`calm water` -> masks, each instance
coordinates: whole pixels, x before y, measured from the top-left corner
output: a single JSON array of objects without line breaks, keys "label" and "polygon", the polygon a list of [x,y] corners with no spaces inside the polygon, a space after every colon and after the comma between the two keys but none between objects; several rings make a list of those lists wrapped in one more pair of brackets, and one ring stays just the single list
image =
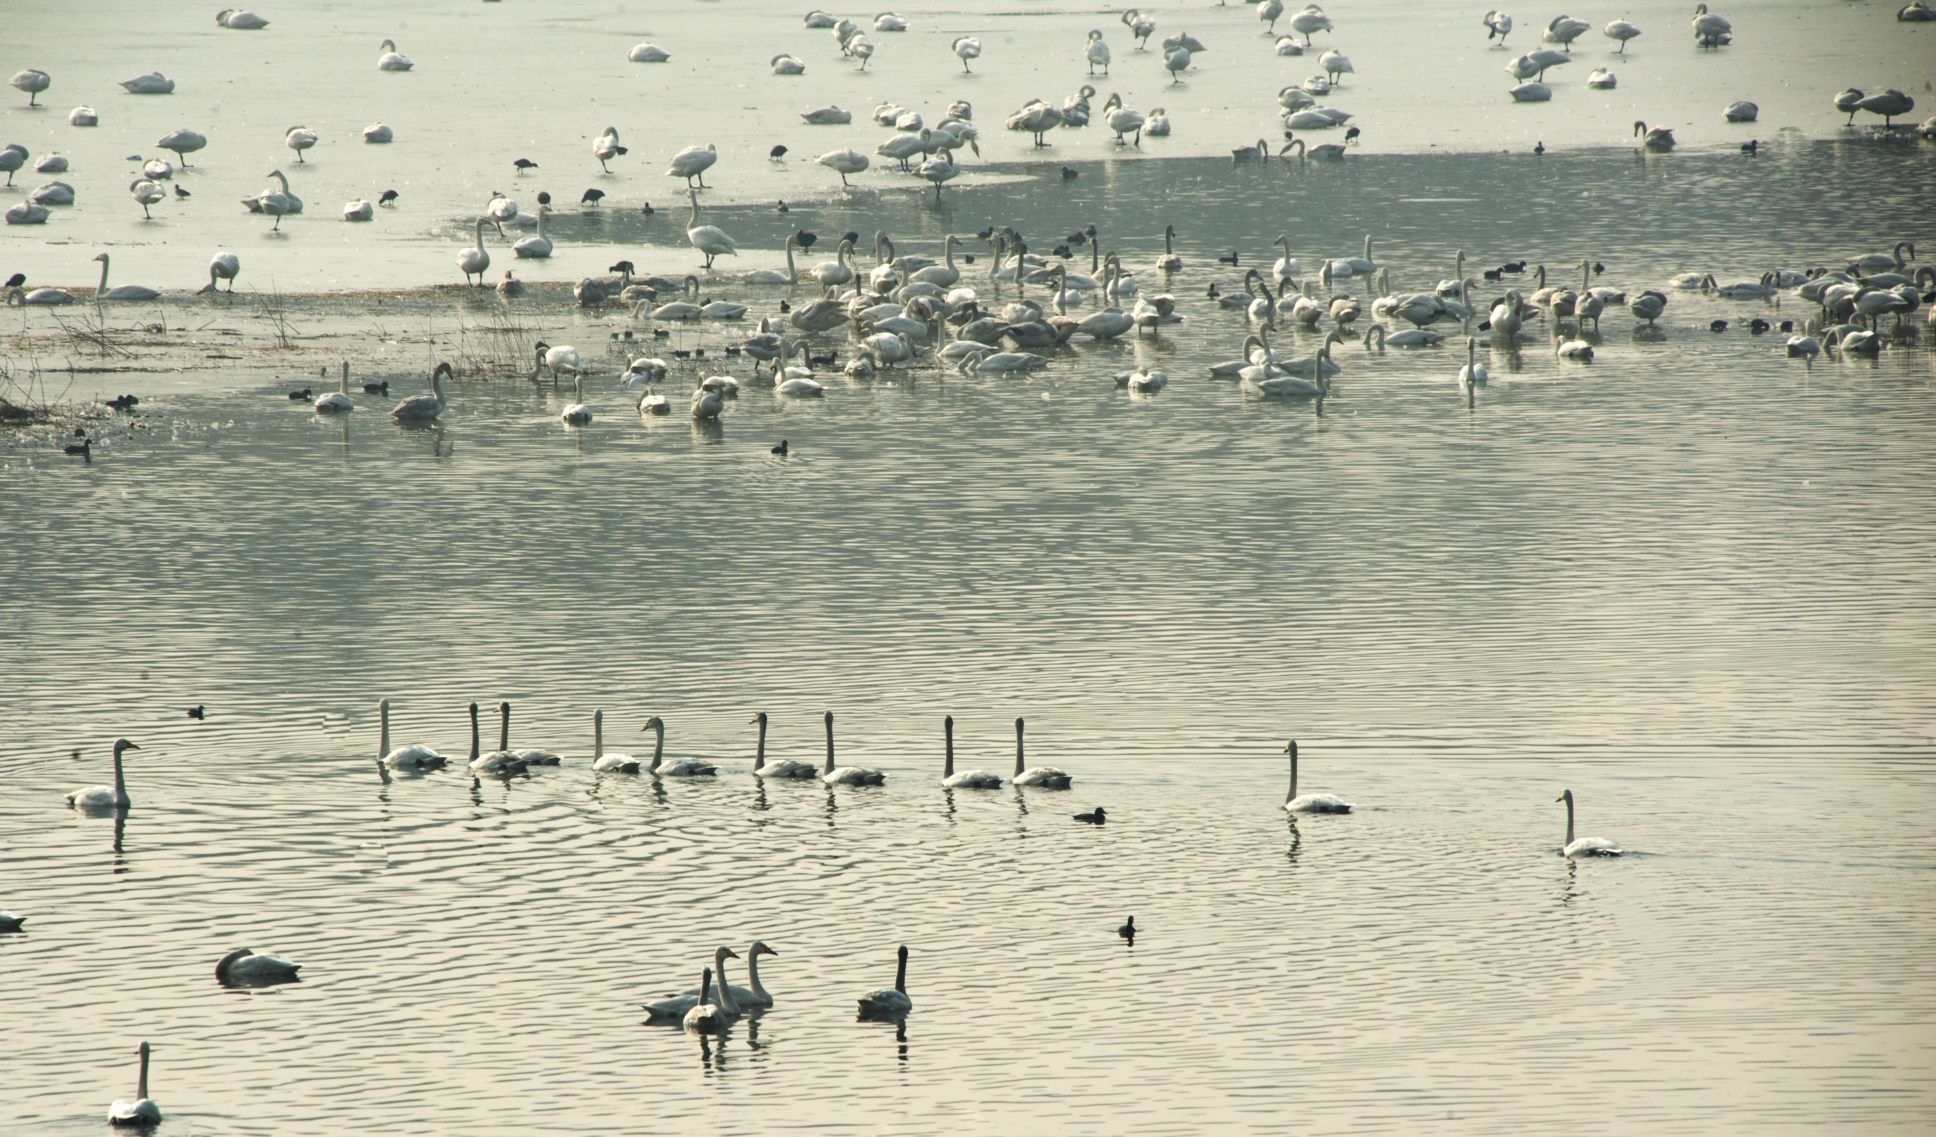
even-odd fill
[{"label": "calm water", "polygon": [[[255,300],[114,310],[113,323],[166,322],[101,375],[45,312],[9,314],[4,362],[76,397],[136,391],[143,412],[78,464],[43,430],[0,440],[0,779],[0,906],[29,916],[27,935],[1,937],[0,1133],[96,1132],[148,1038],[166,1134],[651,1132],[1523,1132],[1561,1125],[1588,1133],[1924,1132],[1936,1121],[1936,871],[1936,571],[1930,564],[1936,378],[1927,336],[1870,360],[1795,362],[1744,323],[1809,311],[1674,294],[1658,341],[1611,313],[1592,365],[1491,348],[1494,378],[1469,410],[1454,383],[1462,352],[1344,349],[1326,402],[1258,400],[1203,369],[1236,354],[1244,322],[1207,301],[1287,231],[1308,267],[1373,235],[1400,288],[1524,256],[1556,269],[1588,256],[1631,293],[1693,268],[1733,276],[1831,263],[1905,239],[1936,246],[1930,148],[1856,141],[1703,153],[1391,156],[1338,168],[1239,170],[1217,160],[1082,165],[1082,176],[804,207],[716,210],[755,249],[796,228],[892,230],[908,252],[998,222],[1048,240],[1092,221],[1144,278],[1166,221],[1184,230],[1183,325],[1142,342],[1073,348],[1027,379],[902,371],[793,403],[751,386],[712,431],[632,413],[604,344],[632,323],[539,299],[516,314],[507,363],[540,334],[594,359],[589,428],[559,425],[569,395],[494,369],[460,378],[438,430],[399,430],[383,412],[439,359],[473,351],[500,318],[494,299],[297,299],[292,349],[271,351]],[[514,703],[513,741],[565,751],[563,768],[481,785],[453,772],[379,780],[374,702],[388,696],[397,740],[464,749],[466,701]],[[715,946],[762,940],[777,1008],[709,1043],[645,1023],[635,1004],[692,985]],[[751,784],[752,713],[773,715],[769,756],[817,760],[825,709],[837,712],[842,757],[889,771],[884,789]],[[964,765],[1009,769],[1014,716],[1029,717],[1031,757],[1074,771],[1075,791],[940,791],[940,718],[948,713]],[[646,717],[665,716],[671,751],[722,761],[712,785],[590,775],[591,712],[603,708],[609,749],[638,748]],[[686,268],[667,219],[571,223],[565,279],[626,255],[657,271]],[[282,395],[343,358],[394,389],[329,422]],[[219,988],[213,962],[244,943],[303,962],[304,982],[252,994]],[[126,822],[75,818],[60,794],[108,778],[107,743],[132,738]],[[1359,803],[1353,816],[1285,819],[1281,746],[1302,743],[1305,785]],[[887,982],[905,942],[915,1009],[904,1028],[854,1022],[854,995]],[[1625,860],[1569,865],[1558,857],[1564,787],[1579,795],[1582,832],[1620,839]],[[1132,399],[1109,376],[1138,362],[1168,370],[1167,391]],[[717,349],[749,328],[680,329],[664,347]],[[458,209],[419,221],[444,262]],[[785,294],[715,283],[767,313]],[[1067,817],[1100,803],[1113,820],[1096,830]]]}]

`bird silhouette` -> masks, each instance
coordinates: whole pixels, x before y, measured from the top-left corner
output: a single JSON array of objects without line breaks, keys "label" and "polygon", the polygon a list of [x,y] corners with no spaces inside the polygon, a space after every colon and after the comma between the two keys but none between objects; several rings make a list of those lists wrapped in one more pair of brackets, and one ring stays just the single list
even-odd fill
[{"label": "bird silhouette", "polygon": [[604,191],[594,188],[587,188],[581,197],[581,204],[590,203],[594,205],[598,204],[605,195]]},{"label": "bird silhouette", "polygon": [[787,440],[783,439],[779,444],[771,448],[770,452],[775,455],[786,457],[789,453],[789,448]]},{"label": "bird silhouette", "polygon": [[518,158],[513,163],[514,167],[521,173],[527,170],[538,168],[538,164],[526,158]]},{"label": "bird silhouette", "polygon": [[199,721],[205,721],[205,705],[199,704],[186,710],[186,717]]},{"label": "bird silhouette", "polygon": [[769,158],[776,160],[780,159],[788,152],[788,148],[784,145],[776,145],[769,151]]},{"label": "bird silhouette", "polygon": [[389,188],[380,195],[378,205],[391,205],[399,196],[398,191]]}]

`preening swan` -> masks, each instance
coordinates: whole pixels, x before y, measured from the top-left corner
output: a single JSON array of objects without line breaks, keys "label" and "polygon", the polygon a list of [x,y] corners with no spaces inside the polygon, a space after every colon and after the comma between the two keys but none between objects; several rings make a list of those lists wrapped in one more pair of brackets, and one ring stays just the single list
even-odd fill
[{"label": "preening swan", "polygon": [[258,30],[269,25],[267,20],[251,11],[244,10],[225,9],[217,15],[218,26],[241,30]]},{"label": "preening swan", "polygon": [[111,1103],[108,1119],[113,1126],[149,1126],[159,1122],[163,1118],[158,1104],[149,1097],[148,1082],[150,1047],[145,1041],[138,1046],[139,1068],[137,1095],[135,1099],[117,1099]]},{"label": "preening swan", "polygon": [[1025,723],[1023,718],[1018,717],[1015,722],[1016,736],[1016,752],[1015,771],[1011,780],[1015,785],[1059,789],[1069,789],[1072,782],[1072,776],[1066,772],[1051,766],[1039,766],[1025,769],[1024,737]]},{"label": "preening swan", "polygon": [[594,156],[600,161],[602,170],[606,173],[610,173],[608,162],[611,158],[624,155],[629,149],[619,144],[618,132],[615,127],[608,126],[595,141],[593,148]]},{"label": "preening swan", "polygon": [[210,260],[208,284],[198,290],[198,294],[217,291],[217,278],[227,280],[231,283],[228,291],[233,291],[233,281],[239,273],[239,258],[234,254],[226,252],[219,252]]},{"label": "preening swan", "polygon": [[30,95],[30,107],[37,106],[37,94],[50,88],[51,80],[48,73],[35,69],[25,69],[13,75],[9,81],[11,86]]},{"label": "preening swan", "polygon": [[971,72],[967,61],[980,57],[982,50],[982,45],[978,38],[970,36],[964,36],[956,39],[951,46],[951,50],[963,63],[964,73]]},{"label": "preening swan", "polygon": [[318,140],[318,133],[302,126],[295,126],[286,131],[285,140],[286,147],[296,152],[299,164],[304,162],[303,152],[315,146]]},{"label": "preening swan", "polygon": [[1110,51],[1103,38],[1103,33],[1097,29],[1092,29],[1088,34],[1085,46],[1085,56],[1089,66],[1089,75],[1094,76],[1097,65],[1103,67],[1103,74],[1107,77],[1111,56]]},{"label": "preening swan", "polygon": [[1297,791],[1298,773],[1298,749],[1295,741],[1290,741],[1286,747],[1290,763],[1290,782],[1283,808],[1290,812],[1323,813],[1349,813],[1353,806],[1334,795],[1321,793],[1299,795]]},{"label": "preening swan", "polygon": [[954,768],[953,716],[945,716],[944,721],[945,753],[944,775],[940,783],[947,788],[998,789],[1003,783],[1003,778],[988,771],[974,770],[956,772]]},{"label": "preening swan", "polygon": [[819,777],[820,770],[812,764],[790,760],[768,763],[765,758],[765,749],[768,720],[765,712],[759,712],[749,722],[758,723],[758,739],[755,764],[753,771],[755,777],[801,780]]},{"label": "preening swan", "polygon": [[[386,698],[379,701],[379,760],[390,769],[442,769],[448,758],[427,745],[415,744],[395,749],[390,749],[390,701]],[[347,364],[344,365],[343,387],[347,391]],[[472,704],[472,724],[475,733],[475,704]]]},{"label": "preening swan", "polygon": [[907,1015],[911,1009],[911,1000],[906,992],[906,972],[909,949],[904,945],[898,949],[897,975],[892,989],[877,989],[866,992],[859,999],[859,1014],[862,1019],[891,1020]]},{"label": "preening swan", "polygon": [[489,219],[481,215],[475,222],[475,242],[473,247],[463,250],[456,259],[456,263],[465,276],[467,285],[471,283],[470,277],[474,274],[477,278],[476,286],[480,288],[484,287],[483,275],[490,267],[490,257],[482,243],[482,230]]},{"label": "preening swan", "polygon": [[646,771],[657,777],[691,777],[710,776],[716,774],[716,768],[711,764],[691,758],[664,760],[665,725],[660,717],[654,716],[641,728],[641,732],[652,731],[655,735],[654,753],[650,764]]},{"label": "preening swan", "polygon": [[602,709],[594,712],[594,748],[592,766],[593,772],[636,774],[640,772],[642,767],[641,760],[629,754],[620,753],[604,754],[602,747],[602,737],[603,715]]},{"label": "preening swan", "polygon": [[245,946],[228,953],[215,966],[215,977],[223,986],[240,987],[263,986],[297,980],[300,965],[278,955],[255,953]]},{"label": "preening swan", "polygon": [[121,301],[146,301],[158,299],[161,294],[155,289],[139,285],[121,285],[110,290],[107,285],[110,262],[109,254],[103,253],[92,258],[102,264],[100,281],[97,287],[97,299]]},{"label": "preening swan", "polygon": [[1561,15],[1552,20],[1541,37],[1544,42],[1562,45],[1565,50],[1570,52],[1570,44],[1591,27],[1586,21],[1578,20],[1566,15]]},{"label": "preening swan", "polygon": [[396,51],[396,45],[391,39],[384,39],[380,46],[381,54],[377,63],[378,69],[382,71],[410,71],[414,65],[412,60]]},{"label": "preening swan", "polygon": [[1703,2],[1697,5],[1692,23],[1697,41],[1703,47],[1717,47],[1731,42],[1731,23],[1724,18],[1709,13],[1707,4]]},{"label": "preening swan", "polygon": [[117,739],[113,745],[113,766],[114,782],[111,787],[99,785],[78,790],[66,796],[66,805],[86,813],[98,814],[131,808],[132,804],[125,787],[122,753],[141,748],[124,738]]},{"label": "preening swan", "polygon": [[1607,37],[1618,41],[1620,45],[1618,53],[1623,54],[1628,41],[1642,34],[1641,29],[1632,23],[1624,20],[1614,20],[1605,25],[1602,33]]},{"label": "preening swan", "polygon": [[390,413],[401,422],[425,422],[436,418],[446,406],[439,381],[443,377],[455,377],[451,365],[445,362],[438,364],[431,377],[432,394],[418,395],[401,401]]},{"label": "preening swan", "polygon": [[825,768],[820,780],[829,785],[883,785],[886,776],[883,772],[866,767],[850,766],[836,767],[833,730],[834,716],[829,710],[824,715],[826,746]]},{"label": "preening swan", "polygon": [[1563,801],[1567,809],[1567,823],[1563,855],[1569,858],[1579,856],[1620,856],[1623,851],[1617,843],[1608,839],[1596,837],[1575,838],[1574,810],[1575,806],[1573,793],[1568,788],[1555,801]]},{"label": "preening swan", "polygon": [[789,54],[782,53],[771,58],[769,64],[773,73],[777,75],[797,75],[804,74],[806,67],[803,61]]},{"label": "preening swan", "polygon": [[1483,24],[1489,28],[1488,39],[1489,43],[1497,36],[1500,47],[1504,47],[1506,37],[1513,26],[1513,20],[1510,15],[1494,10],[1489,10],[1483,18]]}]

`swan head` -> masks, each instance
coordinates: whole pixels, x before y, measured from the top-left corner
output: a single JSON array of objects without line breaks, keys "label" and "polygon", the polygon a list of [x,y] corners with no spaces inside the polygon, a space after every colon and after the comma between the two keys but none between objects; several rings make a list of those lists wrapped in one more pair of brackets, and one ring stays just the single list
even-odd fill
[{"label": "swan head", "polygon": [[1573,801],[1573,796],[1570,789],[1562,790],[1562,794],[1554,799],[1556,803],[1563,801],[1570,805]]},{"label": "swan head", "polygon": [[727,946],[722,945],[716,949],[715,956],[716,963],[728,959],[737,959],[741,958],[739,955]]},{"label": "swan head", "polygon": [[396,45],[393,40],[386,38],[380,43],[380,51],[394,52],[396,49]]},{"label": "swan head", "polygon": [[139,746],[124,738],[116,740],[113,746],[113,752],[117,757],[126,750],[139,750]]},{"label": "swan head", "polygon": [[766,712],[760,712],[748,720],[749,724],[756,723],[764,725],[767,720],[767,716]]},{"label": "swan head", "polygon": [[755,958],[764,955],[777,957],[778,953],[769,947],[762,941],[755,941],[751,946],[748,953],[749,957]]},{"label": "swan head", "polygon": [[664,733],[664,724],[662,720],[659,716],[652,716],[641,729],[641,733],[648,731],[654,731],[661,735]]}]

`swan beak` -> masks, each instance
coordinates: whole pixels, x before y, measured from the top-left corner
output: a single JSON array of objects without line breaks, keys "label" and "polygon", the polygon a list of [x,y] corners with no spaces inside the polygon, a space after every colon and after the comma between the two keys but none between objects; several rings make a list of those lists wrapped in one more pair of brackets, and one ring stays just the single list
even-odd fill
[{"label": "swan beak", "polygon": [[761,949],[756,954],[777,956],[779,953],[769,948],[762,945]]},{"label": "swan beak", "polygon": [[756,715],[749,719],[748,722],[749,724],[759,722],[759,715]]},{"label": "swan beak", "polygon": [[1564,800],[1564,794],[1555,798],[1554,800],[1556,803]]},{"label": "swan beak", "polygon": [[725,958],[739,959],[740,958],[734,951],[727,950]]}]

